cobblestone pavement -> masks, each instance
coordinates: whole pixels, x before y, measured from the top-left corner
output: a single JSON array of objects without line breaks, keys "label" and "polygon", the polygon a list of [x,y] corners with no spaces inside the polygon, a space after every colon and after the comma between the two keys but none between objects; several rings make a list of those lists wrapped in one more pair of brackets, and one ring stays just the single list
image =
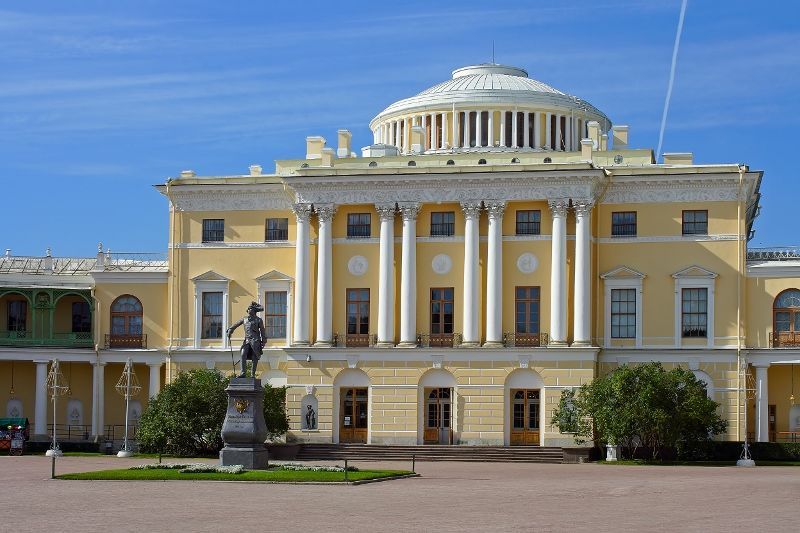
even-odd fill
[{"label": "cobblestone pavement", "polygon": [[[50,459],[42,456],[0,457],[0,531],[134,531],[138,533],[160,531],[357,531],[554,531],[800,531],[800,467],[772,467],[742,468],[524,464],[435,462],[417,462],[417,470],[423,477],[355,486],[285,485],[201,482],[99,482],[50,480]],[[150,459],[121,459],[114,457],[68,457],[57,460],[57,473],[112,468],[154,461]],[[359,467],[410,468],[409,464],[397,462],[354,462]]]}]

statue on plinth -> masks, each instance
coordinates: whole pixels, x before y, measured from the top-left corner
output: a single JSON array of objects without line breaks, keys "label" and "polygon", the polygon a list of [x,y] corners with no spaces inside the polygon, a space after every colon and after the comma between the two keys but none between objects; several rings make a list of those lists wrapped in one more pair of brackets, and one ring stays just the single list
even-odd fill
[{"label": "statue on plinth", "polygon": [[247,373],[246,363],[248,359],[252,361],[252,377],[256,377],[256,370],[258,362],[263,352],[263,348],[266,343],[267,339],[264,322],[256,313],[264,311],[263,306],[256,302],[252,302],[247,308],[248,316],[244,317],[231,325],[226,331],[229,342],[232,334],[239,326],[244,325],[244,332],[245,336],[240,350],[241,356],[241,371],[238,377],[246,377]]}]

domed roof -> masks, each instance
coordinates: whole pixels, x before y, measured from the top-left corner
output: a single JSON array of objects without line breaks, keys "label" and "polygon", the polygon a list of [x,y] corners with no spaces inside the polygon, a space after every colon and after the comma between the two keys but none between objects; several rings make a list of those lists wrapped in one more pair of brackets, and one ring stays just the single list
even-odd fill
[{"label": "domed roof", "polygon": [[452,78],[426,89],[414,96],[401,100],[390,105],[373,119],[373,124],[387,116],[415,111],[420,112],[445,108],[455,105],[459,106],[478,105],[518,105],[524,107],[537,107],[582,111],[611,123],[606,115],[586,101],[563,92],[542,82],[528,77],[527,71],[521,68],[490,63],[469,66],[457,69],[452,72]]}]

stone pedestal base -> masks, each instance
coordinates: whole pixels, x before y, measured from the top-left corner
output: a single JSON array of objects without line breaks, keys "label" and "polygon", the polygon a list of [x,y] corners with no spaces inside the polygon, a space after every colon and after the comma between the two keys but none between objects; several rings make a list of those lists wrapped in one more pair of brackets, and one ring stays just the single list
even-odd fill
[{"label": "stone pedestal base", "polygon": [[242,465],[246,469],[264,469],[268,468],[268,451],[263,444],[246,447],[240,447],[226,446],[220,452],[220,466]]}]

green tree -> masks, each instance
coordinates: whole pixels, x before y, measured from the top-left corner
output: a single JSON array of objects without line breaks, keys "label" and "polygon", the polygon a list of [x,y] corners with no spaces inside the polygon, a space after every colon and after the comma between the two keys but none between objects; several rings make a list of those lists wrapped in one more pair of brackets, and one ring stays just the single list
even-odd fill
[{"label": "green tree", "polygon": [[717,413],[718,404],[707,397],[705,386],[688,370],[677,367],[667,372],[658,361],[639,365],[624,365],[607,375],[598,378],[580,388],[577,394],[572,391],[565,391],[554,414],[554,423],[562,432],[573,433],[578,443],[592,439],[599,444],[621,444],[632,456],[640,446],[650,450],[652,458],[656,459],[663,448],[674,448],[680,453],[709,440],[715,435],[725,431],[726,424]]},{"label": "green tree", "polygon": [[273,387],[266,383],[263,385],[264,391],[264,403],[263,401],[265,423],[271,439],[286,433],[289,428],[289,421],[286,412],[286,387]]},{"label": "green tree", "polygon": [[175,381],[165,386],[158,396],[150,400],[148,407],[142,414],[137,437],[141,451],[148,453],[159,452],[181,456],[209,455],[218,452],[222,445],[221,430],[227,407],[227,397],[225,392],[229,379],[216,370],[196,369],[179,373]]}]

